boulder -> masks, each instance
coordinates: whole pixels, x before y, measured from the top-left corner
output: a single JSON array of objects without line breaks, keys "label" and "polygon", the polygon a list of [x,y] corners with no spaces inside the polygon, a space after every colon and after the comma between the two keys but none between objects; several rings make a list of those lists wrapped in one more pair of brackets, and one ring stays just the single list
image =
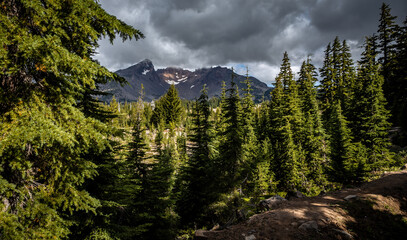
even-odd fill
[{"label": "boulder", "polygon": [[318,229],[318,225],[316,221],[310,221],[306,222],[300,225],[298,229],[303,230],[312,230],[317,231]]},{"label": "boulder", "polygon": [[349,201],[358,200],[359,198],[359,196],[355,195],[349,195],[344,198],[345,201]]},{"label": "boulder", "polygon": [[265,210],[267,211],[278,205],[284,201],[286,201],[287,200],[278,195],[276,195],[264,200],[259,201],[258,207],[260,208],[260,211],[264,211]]},{"label": "boulder", "polygon": [[289,200],[297,199],[299,198],[303,198],[304,196],[300,191],[294,190],[295,191],[291,191],[287,192],[286,199]]},{"label": "boulder", "polygon": [[352,235],[346,231],[339,229],[333,229],[334,231],[340,234],[341,237],[342,235],[343,239],[350,240],[354,239]]},{"label": "boulder", "polygon": [[207,231],[200,229],[195,231],[194,240],[206,240],[209,238],[203,234]]},{"label": "boulder", "polygon": [[245,240],[254,240],[257,238],[253,235],[248,235],[250,236],[245,236]]}]

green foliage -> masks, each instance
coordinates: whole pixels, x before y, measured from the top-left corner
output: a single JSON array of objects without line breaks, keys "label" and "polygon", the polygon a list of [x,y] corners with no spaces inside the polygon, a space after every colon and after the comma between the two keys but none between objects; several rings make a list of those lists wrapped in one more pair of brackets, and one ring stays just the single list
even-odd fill
[{"label": "green foliage", "polygon": [[265,195],[269,195],[277,191],[277,186],[278,182],[275,181],[274,173],[270,170],[272,170],[271,162],[272,156],[270,141],[267,137],[264,141],[263,139],[259,152],[258,159],[256,167],[253,173],[253,194],[255,198],[257,198]]},{"label": "green foliage", "polygon": [[159,122],[162,118],[164,122],[168,126],[172,123],[178,125],[181,119],[181,115],[183,111],[180,98],[178,96],[178,92],[173,84],[172,84],[166,94],[157,101],[156,100],[155,106],[152,117],[152,120],[156,126]]},{"label": "green foliage", "polygon": [[182,183],[181,192],[177,202],[177,211],[180,217],[180,224],[184,227],[188,226],[192,227],[197,224],[200,226],[210,224],[204,217],[208,207],[211,203],[215,201],[217,197],[216,186],[214,180],[216,171],[215,170],[212,141],[213,136],[212,129],[212,124],[209,120],[210,111],[206,88],[204,86],[200,98],[196,101],[192,111],[192,124],[193,122],[192,132],[189,136],[191,156],[185,167],[181,169],[181,179]]},{"label": "green foliage", "polygon": [[[121,78],[110,72],[92,59],[101,37],[106,36],[112,41],[117,33],[123,39],[144,37],[141,33],[105,12],[97,2],[91,0],[62,2],[46,0],[42,1],[19,0],[0,3],[0,40],[4,46],[0,49],[0,159],[0,235],[2,239],[173,239],[178,233],[190,236],[192,227],[208,228],[215,224],[227,226],[246,218],[254,208],[248,203],[282,191],[299,190],[308,195],[316,195],[330,185],[329,180],[342,184],[363,182],[370,172],[394,165],[389,148],[390,113],[386,108],[386,95],[394,114],[395,131],[401,140],[405,130],[406,100],[406,27],[396,26],[388,5],[383,3],[378,38],[367,38],[357,72],[354,68],[349,46],[337,37],[326,48],[319,90],[315,87],[317,73],[309,58],[303,63],[296,82],[286,51],[269,101],[255,106],[251,92],[251,78],[247,75],[241,99],[233,72],[230,87],[223,83],[221,97],[209,101],[205,87],[200,98],[193,102],[179,99],[177,89],[172,85],[166,94],[152,105],[142,101],[119,103],[114,97],[107,106],[99,102],[94,95],[101,95],[98,85],[111,81],[124,82]],[[394,163],[399,166],[405,163],[405,152],[399,152]]]},{"label": "green foliage", "polygon": [[[83,158],[82,154],[87,152],[91,147],[97,146],[100,152],[108,146],[108,142],[104,137],[105,126],[97,121],[84,117],[82,113],[68,103],[58,103],[58,111],[54,111],[54,105],[44,103],[42,96],[32,95],[31,100],[21,104],[1,117],[1,131],[2,139],[0,143],[1,169],[1,176],[10,188],[3,190],[2,196],[4,200],[10,202],[5,213],[14,214],[19,226],[20,231],[24,231],[24,235],[36,238],[37,234],[45,234],[44,239],[49,234],[53,234],[57,237],[64,237],[69,232],[67,228],[68,223],[64,221],[61,214],[57,212],[57,208],[70,213],[78,210],[93,211],[100,205],[99,201],[90,196],[87,192],[79,188],[87,178],[93,178],[96,174],[95,163]],[[51,233],[46,230],[50,227],[55,230]],[[14,238],[13,236],[3,235],[7,238]],[[29,225],[30,232],[25,231]],[[0,230],[6,233],[7,229]]]},{"label": "green foliage", "polygon": [[325,122],[330,114],[329,111],[332,110],[332,106],[339,100],[345,116],[348,116],[348,109],[350,106],[350,101],[352,98],[352,88],[354,84],[354,78],[355,74],[349,46],[347,45],[346,41],[340,42],[339,37],[336,37],[332,45],[329,43],[325,51],[325,57],[323,66],[320,70],[321,76],[322,78],[320,87],[321,91],[320,99],[321,103],[321,109],[324,114],[324,118]]},{"label": "green foliage", "polygon": [[20,0],[18,1],[2,1],[0,11],[0,40],[2,44],[0,62],[0,123],[1,127],[0,156],[0,177],[2,184],[0,196],[1,202],[7,203],[1,214],[1,221],[10,223],[0,225],[0,235],[5,239],[43,239],[66,238],[70,232],[69,227],[77,222],[72,215],[81,211],[87,217],[95,213],[103,204],[83,188],[84,183],[98,175],[98,163],[90,155],[98,155],[110,148],[112,143],[107,139],[111,133],[110,128],[100,121],[105,121],[109,116],[91,96],[98,92],[97,85],[109,81],[124,81],[115,74],[110,72],[92,59],[101,37],[107,36],[112,42],[117,33],[123,40],[133,38],[138,39],[143,36],[139,31],[108,14],[93,0],[75,1],[38,1]]},{"label": "green foliage", "polygon": [[354,102],[353,112],[357,113],[354,119],[354,131],[357,141],[360,141],[367,147],[369,156],[368,162],[372,169],[378,169],[384,166],[389,166],[390,157],[389,150],[390,142],[388,138],[388,131],[390,127],[389,118],[389,111],[385,108],[386,104],[382,89],[383,79],[379,72],[379,66],[375,60],[375,51],[373,43],[374,39],[367,38],[365,45],[365,51],[363,52],[358,73],[358,84],[354,94],[358,96],[358,100]]},{"label": "green foliage", "polygon": [[244,191],[249,187],[247,182],[256,177],[255,172],[256,167],[257,163],[257,157],[259,151],[258,140],[255,132],[254,111],[254,106],[253,97],[251,94],[252,89],[251,86],[251,81],[248,74],[248,69],[246,77],[244,82],[247,88],[243,89],[244,93],[244,97],[241,102],[242,106],[242,160],[239,173],[243,180],[240,187]]},{"label": "green foliage", "polygon": [[345,182],[347,179],[347,172],[345,168],[347,164],[349,167],[349,161],[355,161],[351,158],[355,157],[352,155],[353,151],[352,138],[351,131],[348,126],[348,122],[342,113],[340,102],[333,106],[330,117],[330,130],[331,166],[331,172],[330,174],[333,180],[339,182]]},{"label": "green foliage", "polygon": [[304,133],[303,146],[305,150],[305,162],[308,168],[307,177],[312,183],[310,184],[321,189],[326,185],[326,177],[324,173],[327,167],[329,150],[327,139],[323,126],[319,109],[319,103],[318,105],[316,90],[314,86],[316,80],[316,68],[311,63],[309,57],[306,62],[304,61],[302,65],[298,82],[299,88],[299,95],[301,99],[301,108],[304,115],[305,122],[304,123]]},{"label": "green foliage", "polygon": [[234,81],[235,73],[232,73],[230,88],[227,89],[227,95],[221,104],[222,108],[222,132],[217,133],[224,136],[219,146],[220,154],[218,169],[220,172],[219,176],[220,178],[220,186],[221,192],[226,192],[233,188],[238,181],[242,177],[238,174],[240,165],[242,164],[242,146],[243,142],[242,129],[242,111],[240,99],[237,86]]}]

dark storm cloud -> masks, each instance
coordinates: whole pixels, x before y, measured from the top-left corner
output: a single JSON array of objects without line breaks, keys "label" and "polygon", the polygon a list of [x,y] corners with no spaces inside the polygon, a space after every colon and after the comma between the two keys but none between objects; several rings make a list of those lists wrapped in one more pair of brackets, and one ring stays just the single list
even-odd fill
[{"label": "dark storm cloud", "polygon": [[[358,55],[364,36],[374,33],[377,29],[379,17],[379,10],[382,0],[224,0],[204,0],[200,1],[188,0],[118,0],[114,1],[102,0],[101,4],[108,12],[139,29],[147,36],[144,40],[128,42],[116,41],[114,46],[109,46],[106,40],[101,41],[100,53],[97,57],[104,65],[113,70],[126,67],[146,58],[151,59],[156,66],[177,66],[189,68],[197,68],[216,65],[232,66],[241,64],[248,65],[253,75],[264,81],[269,82],[273,81],[278,69],[284,51],[288,51],[294,70],[298,71],[299,65],[309,55],[313,55],[314,64],[321,65],[324,47],[337,36],[343,39],[347,39],[352,48],[354,55]],[[392,9],[392,14],[404,19],[407,12],[407,1],[388,0]]]}]

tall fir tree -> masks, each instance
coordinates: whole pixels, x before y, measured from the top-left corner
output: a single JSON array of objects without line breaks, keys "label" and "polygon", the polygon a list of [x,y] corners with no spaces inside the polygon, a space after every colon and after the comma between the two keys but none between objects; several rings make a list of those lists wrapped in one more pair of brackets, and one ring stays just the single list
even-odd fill
[{"label": "tall fir tree", "polygon": [[269,117],[270,117],[268,126],[269,126],[268,132],[270,141],[272,149],[271,150],[273,158],[271,162],[270,167],[276,174],[276,178],[279,179],[281,178],[279,169],[281,161],[280,152],[278,148],[283,138],[281,134],[280,129],[284,124],[285,108],[286,103],[284,98],[283,85],[281,79],[278,74],[276,78],[273,91],[271,93],[271,98],[269,108]]},{"label": "tall fir tree", "polygon": [[[379,46],[382,56],[379,60],[383,67],[382,72],[386,84],[390,82],[387,81],[392,81],[393,75],[394,60],[395,54],[396,42],[398,31],[398,27],[395,21],[397,17],[391,15],[391,9],[389,5],[385,3],[383,3],[380,9],[380,17],[378,30],[379,36],[378,35],[379,41]],[[391,94],[387,98],[392,99]]]},{"label": "tall fir tree", "polygon": [[117,33],[123,40],[133,38],[138,39],[144,36],[139,31],[106,13],[97,2],[92,0],[76,1],[21,1],[3,1],[0,12],[1,28],[0,40],[3,45],[1,49],[0,65],[3,70],[0,74],[0,134],[2,138],[0,145],[0,178],[1,186],[0,194],[4,207],[2,207],[0,231],[3,239],[47,239],[68,237],[70,227],[76,220],[71,216],[80,211],[90,215],[102,204],[84,189],[83,182],[97,175],[97,163],[93,162],[94,158],[87,158],[91,153],[99,154],[111,147],[108,138],[112,135],[106,125],[90,114],[94,105],[87,105],[86,109],[76,103],[89,101],[89,93],[97,89],[96,84],[122,80],[92,59],[98,45],[97,41],[106,35],[112,43]]},{"label": "tall fir tree", "polygon": [[[303,153],[301,147],[303,136],[303,122],[302,113],[300,107],[300,100],[298,94],[298,86],[293,78],[293,74],[290,65],[287,53],[285,51],[279,75],[276,78],[275,87],[271,93],[270,108],[270,137],[273,156],[273,160],[271,166],[276,175],[276,179],[280,181],[280,187],[286,190],[293,190],[300,186],[299,175],[301,170],[307,170],[303,169],[299,170],[299,162],[303,160]],[[295,124],[295,128],[291,127]]]},{"label": "tall fir tree", "polygon": [[372,37],[365,40],[365,47],[360,64],[358,75],[358,82],[359,84],[355,94],[358,96],[358,100],[354,102],[353,112],[357,112],[357,116],[355,116],[354,127],[353,127],[356,140],[361,142],[367,147],[369,156],[368,162],[373,169],[378,169],[383,166],[389,166],[390,160],[390,154],[388,149],[390,145],[388,134],[390,124],[388,121],[390,114],[386,107],[386,100],[385,100],[382,88],[383,84],[383,77],[379,74],[380,69],[379,65],[375,60],[375,51]]},{"label": "tall fir tree", "polygon": [[284,98],[286,102],[285,112],[285,116],[287,116],[290,122],[291,126],[291,130],[293,134],[293,139],[294,143],[298,145],[302,144],[304,139],[303,122],[304,122],[303,115],[301,109],[301,101],[299,97],[298,90],[298,86],[294,78],[294,74],[293,74],[287,52],[285,52],[283,57],[282,64],[280,68],[279,76],[282,80],[284,87]]},{"label": "tall fir tree", "polygon": [[192,124],[193,122],[192,132],[189,136],[190,146],[189,148],[191,155],[187,164],[181,171],[181,179],[184,185],[181,189],[181,193],[177,201],[177,212],[180,217],[180,224],[184,227],[193,227],[194,225],[201,227],[210,223],[205,217],[205,212],[209,205],[216,200],[215,181],[214,173],[216,173],[214,163],[212,139],[213,139],[212,124],[209,119],[210,115],[210,111],[207,93],[205,85],[200,96],[195,102],[192,112]]},{"label": "tall fir tree", "polygon": [[304,190],[301,187],[306,181],[304,172],[301,171],[301,168],[303,168],[301,160],[301,150],[295,144],[293,139],[293,135],[291,129],[291,125],[289,119],[285,116],[283,119],[282,126],[278,130],[280,133],[281,138],[276,147],[279,152],[279,165],[278,169],[279,173],[279,186],[281,190],[288,191],[294,191],[295,189]]},{"label": "tall fir tree", "polygon": [[321,91],[320,99],[321,103],[321,109],[323,113],[323,119],[326,123],[332,107],[337,101],[340,101],[345,115],[347,116],[349,106],[352,92],[351,89],[354,83],[354,68],[349,47],[346,42],[347,41],[340,42],[339,37],[336,37],[332,45],[329,43],[326,49],[324,62],[320,72],[322,78],[320,87]]},{"label": "tall fir tree", "polygon": [[407,145],[407,121],[404,120],[407,119],[407,68],[404,66],[407,66],[407,16],[404,22],[404,24],[399,30],[399,36],[397,39],[397,53],[396,58],[397,66],[395,71],[395,75],[396,79],[394,85],[398,87],[396,92],[394,96],[394,100],[392,110],[393,118],[396,124],[401,127],[401,138],[398,144],[401,145]]},{"label": "tall fir tree", "polygon": [[277,187],[278,183],[275,178],[275,175],[272,170],[272,159],[273,161],[272,146],[270,145],[270,141],[267,136],[261,143],[261,146],[259,147],[256,164],[254,171],[252,182],[253,186],[253,190],[252,194],[255,199],[270,194],[277,192]]},{"label": "tall fir tree", "polygon": [[178,91],[176,89],[174,85],[171,85],[166,94],[159,99],[155,104],[155,108],[153,112],[152,120],[154,121],[155,125],[158,125],[161,119],[163,119],[166,125],[169,126],[172,124],[178,125],[180,123],[181,117],[183,110],[180,99],[178,95]]},{"label": "tall fir tree", "polygon": [[225,193],[234,188],[241,177],[239,175],[239,167],[242,162],[242,145],[243,141],[242,132],[242,111],[238,88],[235,82],[235,74],[232,69],[231,83],[229,88],[226,91],[225,105],[222,109],[222,123],[224,126],[224,131],[220,134],[224,136],[223,141],[221,141],[219,146],[220,156],[219,167],[221,180],[220,181],[221,191]]},{"label": "tall fir tree", "polygon": [[250,182],[254,177],[254,171],[257,165],[256,161],[259,149],[258,144],[258,140],[255,132],[254,111],[254,106],[251,83],[251,79],[250,79],[248,70],[247,68],[246,78],[244,82],[245,86],[243,93],[244,97],[242,100],[242,138],[242,163],[240,167],[240,174],[243,179],[240,189],[245,191],[249,186]]},{"label": "tall fir tree", "polygon": [[352,95],[354,86],[355,76],[355,70],[349,45],[348,45],[346,40],[343,40],[341,47],[340,54],[340,74],[338,84],[339,89],[338,98],[343,104],[342,105],[346,116],[349,116],[351,102],[353,97],[357,97]]},{"label": "tall fir tree", "polygon": [[141,234],[136,238],[141,239],[170,239],[174,238],[175,234],[176,215],[174,211],[174,200],[172,196],[172,191],[174,184],[174,179],[175,163],[177,156],[176,148],[174,138],[169,136],[164,133],[164,120],[162,119],[157,131],[155,139],[156,151],[153,162],[150,165],[145,177],[141,180],[141,190],[136,199],[138,213],[139,217],[137,218]]},{"label": "tall fir tree", "polygon": [[303,144],[305,152],[305,162],[308,168],[307,177],[311,182],[314,191],[317,186],[322,190],[324,186],[327,182],[325,172],[328,162],[329,147],[327,141],[327,137],[324,130],[318,105],[316,88],[313,86],[317,81],[316,75],[317,77],[316,69],[312,63],[310,58],[303,62],[299,75],[298,83],[299,87],[299,95],[301,99],[301,108],[305,118],[304,126],[305,136]]},{"label": "tall fir tree", "polygon": [[330,142],[331,156],[330,154],[331,164],[330,175],[333,181],[343,183],[348,181],[348,171],[345,166],[349,166],[349,162],[352,161],[353,157],[354,148],[353,147],[352,140],[353,140],[351,131],[348,125],[349,123],[346,119],[342,112],[341,105],[339,101],[333,106],[331,113],[329,125],[330,125]]},{"label": "tall fir tree", "polygon": [[319,69],[320,73],[322,79],[321,80],[320,89],[321,93],[319,97],[320,99],[321,105],[321,109],[323,113],[324,121],[327,120],[327,116],[329,116],[329,112],[331,108],[331,105],[334,104],[335,96],[335,85],[333,80],[333,76],[332,55],[331,43],[328,43],[328,44],[325,51],[325,55],[324,62],[322,68]]}]

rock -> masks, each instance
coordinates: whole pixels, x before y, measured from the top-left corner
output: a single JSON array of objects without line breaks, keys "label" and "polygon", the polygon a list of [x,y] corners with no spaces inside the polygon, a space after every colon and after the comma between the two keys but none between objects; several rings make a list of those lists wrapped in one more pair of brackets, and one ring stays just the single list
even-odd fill
[{"label": "rock", "polygon": [[259,207],[261,211],[268,210],[269,210],[276,206],[280,204],[282,202],[287,200],[278,195],[276,195],[264,200],[263,200],[259,202],[258,207]]},{"label": "rock", "polygon": [[407,168],[407,164],[406,164],[400,168],[402,169],[400,170],[406,170]]},{"label": "rock", "polygon": [[292,221],[291,226],[296,227],[298,226],[298,223],[297,222],[293,222]]},{"label": "rock", "polygon": [[318,225],[316,221],[310,221],[306,222],[300,225],[298,229],[303,230],[313,230],[317,231],[318,229]]},{"label": "rock", "polygon": [[352,240],[354,239],[352,235],[349,233],[343,230],[339,229],[333,229],[334,231],[339,233],[344,239],[348,240]]},{"label": "rock", "polygon": [[220,229],[220,225],[218,224],[217,224],[214,226],[213,227],[211,230],[212,231]]},{"label": "rock", "polygon": [[300,191],[294,190],[295,191],[291,191],[287,192],[286,199],[289,200],[297,199],[299,198],[303,198],[304,196]]},{"label": "rock", "polygon": [[355,195],[349,195],[344,198],[345,201],[349,201],[358,200],[359,198],[359,196]]},{"label": "rock", "polygon": [[209,238],[203,234],[207,231],[203,230],[200,229],[195,231],[194,240],[206,240]]},{"label": "rock", "polygon": [[253,235],[248,235],[250,236],[246,236],[245,239],[246,240],[254,240],[257,238]]}]

